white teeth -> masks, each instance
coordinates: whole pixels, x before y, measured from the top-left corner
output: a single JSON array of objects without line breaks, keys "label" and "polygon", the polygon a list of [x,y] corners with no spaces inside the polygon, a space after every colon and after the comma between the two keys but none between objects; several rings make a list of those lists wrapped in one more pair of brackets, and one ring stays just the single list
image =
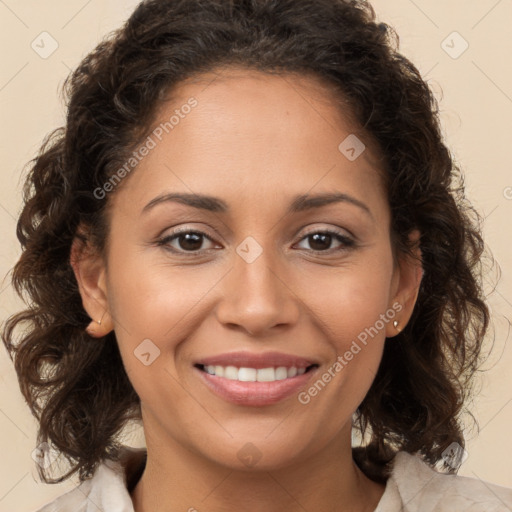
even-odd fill
[{"label": "white teeth", "polygon": [[287,370],[287,376],[288,378],[293,377],[297,375],[297,371],[298,371],[296,367],[292,367]]},{"label": "white teeth", "polygon": [[278,367],[275,372],[276,380],[282,380],[287,378],[287,368],[285,367]]},{"label": "white teeth", "polygon": [[292,367],[288,368],[283,366],[275,368],[271,367],[259,369],[245,367],[239,368],[232,366],[206,365],[208,366],[204,366],[204,370],[211,375],[222,377],[232,380],[236,380],[244,382],[272,382],[278,380],[282,380],[304,374],[307,368],[302,368]]},{"label": "white teeth", "polygon": [[241,381],[252,382],[256,382],[257,372],[257,370],[253,368],[243,368],[245,367],[238,369],[238,380]]},{"label": "white teeth", "polygon": [[238,380],[238,373],[239,373],[237,368],[233,366],[228,366],[224,368],[224,377],[231,380]]},{"label": "white teeth", "polygon": [[265,368],[263,369],[258,369],[257,372],[257,381],[260,382],[271,382],[275,380],[275,372],[274,368]]}]

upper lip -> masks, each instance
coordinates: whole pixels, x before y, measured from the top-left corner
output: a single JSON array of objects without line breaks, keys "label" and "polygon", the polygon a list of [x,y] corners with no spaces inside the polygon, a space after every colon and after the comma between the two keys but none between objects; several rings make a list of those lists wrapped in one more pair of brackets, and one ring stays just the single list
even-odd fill
[{"label": "upper lip", "polygon": [[315,361],[295,355],[276,352],[269,352],[255,353],[244,351],[227,353],[206,357],[196,362],[197,365],[210,366],[225,366],[246,367],[259,369],[271,367],[288,367],[306,368],[317,363]]}]

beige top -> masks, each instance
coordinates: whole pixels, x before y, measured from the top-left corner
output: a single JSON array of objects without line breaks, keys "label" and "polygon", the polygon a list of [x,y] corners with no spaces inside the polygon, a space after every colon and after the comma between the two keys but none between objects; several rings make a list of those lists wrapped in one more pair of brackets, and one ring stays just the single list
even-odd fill
[{"label": "beige top", "polygon": [[[400,451],[391,462],[391,473],[380,501],[374,512],[512,512],[512,489],[500,486],[475,478],[444,474],[436,471],[423,461],[419,455]],[[121,463],[107,461],[99,466],[92,477],[38,510],[37,512],[119,512],[135,512],[129,492],[134,487],[142,472],[146,450],[126,447],[125,457]]]}]

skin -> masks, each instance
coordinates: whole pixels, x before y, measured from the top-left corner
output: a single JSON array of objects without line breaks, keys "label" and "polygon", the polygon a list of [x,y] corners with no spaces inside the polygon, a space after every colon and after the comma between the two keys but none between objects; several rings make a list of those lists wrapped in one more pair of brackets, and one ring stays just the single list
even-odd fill
[{"label": "skin", "polygon": [[[374,511],[385,489],[359,471],[351,456],[351,418],[370,387],[381,360],[384,343],[393,343],[397,332],[391,320],[308,404],[300,403],[295,394],[277,403],[261,407],[237,406],[212,393],[197,376],[192,365],[201,357],[242,350],[257,352],[272,350],[314,359],[320,364],[304,390],[322,376],[361,333],[397,302],[402,308],[396,316],[402,329],[412,314],[422,276],[420,263],[402,257],[394,262],[390,238],[390,209],[376,164],[378,157],[369,147],[354,161],[349,161],[337,147],[352,132],[365,139],[335,103],[334,93],[314,77],[269,76],[260,72],[231,68],[183,82],[173,92],[172,100],[161,104],[154,125],[166,120],[193,95],[199,104],[143,159],[135,170],[110,197],[110,228],[106,257],[75,240],[71,258],[87,313],[102,323],[92,322],[87,331],[93,336],[102,336],[114,328],[126,370],[141,400],[148,457],[145,472],[131,495],[137,512],[182,511],[194,508],[199,511]],[[163,192],[204,194],[222,199],[229,207],[228,213],[204,211],[172,201],[162,202],[142,214],[144,207]],[[286,209],[296,195],[341,192],[365,203],[371,214],[346,201],[287,215]],[[172,234],[177,227],[205,233],[191,252],[182,236],[159,246],[157,239]],[[160,355],[149,365],[143,365],[133,352],[147,338],[160,349]],[[250,235],[262,249],[261,255],[249,264],[235,250]],[[315,243],[309,234],[323,233],[329,228],[356,241],[352,248],[334,238]],[[249,442],[260,460],[250,468],[236,455]]]}]

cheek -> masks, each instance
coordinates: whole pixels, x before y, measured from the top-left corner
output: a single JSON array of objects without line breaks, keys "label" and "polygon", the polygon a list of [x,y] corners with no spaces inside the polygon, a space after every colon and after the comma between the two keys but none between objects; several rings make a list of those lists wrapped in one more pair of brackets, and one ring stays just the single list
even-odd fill
[{"label": "cheek", "polygon": [[111,285],[114,292],[111,298],[111,306],[118,322],[126,325],[126,330],[134,335],[154,336],[160,338],[170,331],[173,326],[186,316],[211,286],[210,280],[204,273],[196,272],[196,279],[191,279],[190,273],[177,271],[170,268],[140,265],[134,272],[123,272],[130,266],[125,264],[117,269],[111,279]]},{"label": "cheek", "polygon": [[313,313],[311,317],[316,324],[316,330],[324,333],[328,340],[331,348],[331,362],[319,372],[315,385],[305,391],[301,398],[302,403],[309,404],[320,414],[324,407],[333,407],[341,418],[355,410],[365,396],[373,381],[380,363],[384,346],[387,325],[393,322],[396,313],[389,303],[392,268],[392,260],[382,259],[347,268],[339,268],[323,275],[316,273],[315,280],[304,279],[304,282],[313,283],[302,295]]},{"label": "cheek", "polygon": [[377,262],[367,258],[342,267],[325,269],[321,271],[315,269],[311,274],[303,273],[297,283],[303,283],[300,288],[294,287],[294,291],[300,296],[307,305],[310,311],[312,320],[318,322],[318,327],[330,334],[332,342],[340,352],[346,350],[351,340],[364,338],[364,333],[378,322],[377,327],[382,338],[385,332],[385,327],[379,319],[389,309],[390,290],[392,274],[392,261],[384,258]]},{"label": "cheek", "polygon": [[135,388],[142,397],[151,380],[162,377],[162,372],[171,372],[175,374],[175,356],[182,340],[186,340],[197,327],[200,322],[199,316],[204,314],[205,298],[219,281],[219,272],[207,267],[173,267],[135,254],[132,258],[122,257],[116,253],[116,247],[112,245],[110,259],[119,263],[109,266],[108,288],[109,292],[109,306],[113,316],[116,336],[125,367]]},{"label": "cheek", "polygon": [[108,281],[109,304],[119,326],[121,338],[129,338],[130,343],[135,343],[140,338],[153,337],[159,341],[165,336],[171,338],[189,314],[216,283],[220,272],[212,271],[210,266],[171,264],[163,249],[143,247],[138,246],[138,242],[129,238],[113,237],[110,245]]}]

